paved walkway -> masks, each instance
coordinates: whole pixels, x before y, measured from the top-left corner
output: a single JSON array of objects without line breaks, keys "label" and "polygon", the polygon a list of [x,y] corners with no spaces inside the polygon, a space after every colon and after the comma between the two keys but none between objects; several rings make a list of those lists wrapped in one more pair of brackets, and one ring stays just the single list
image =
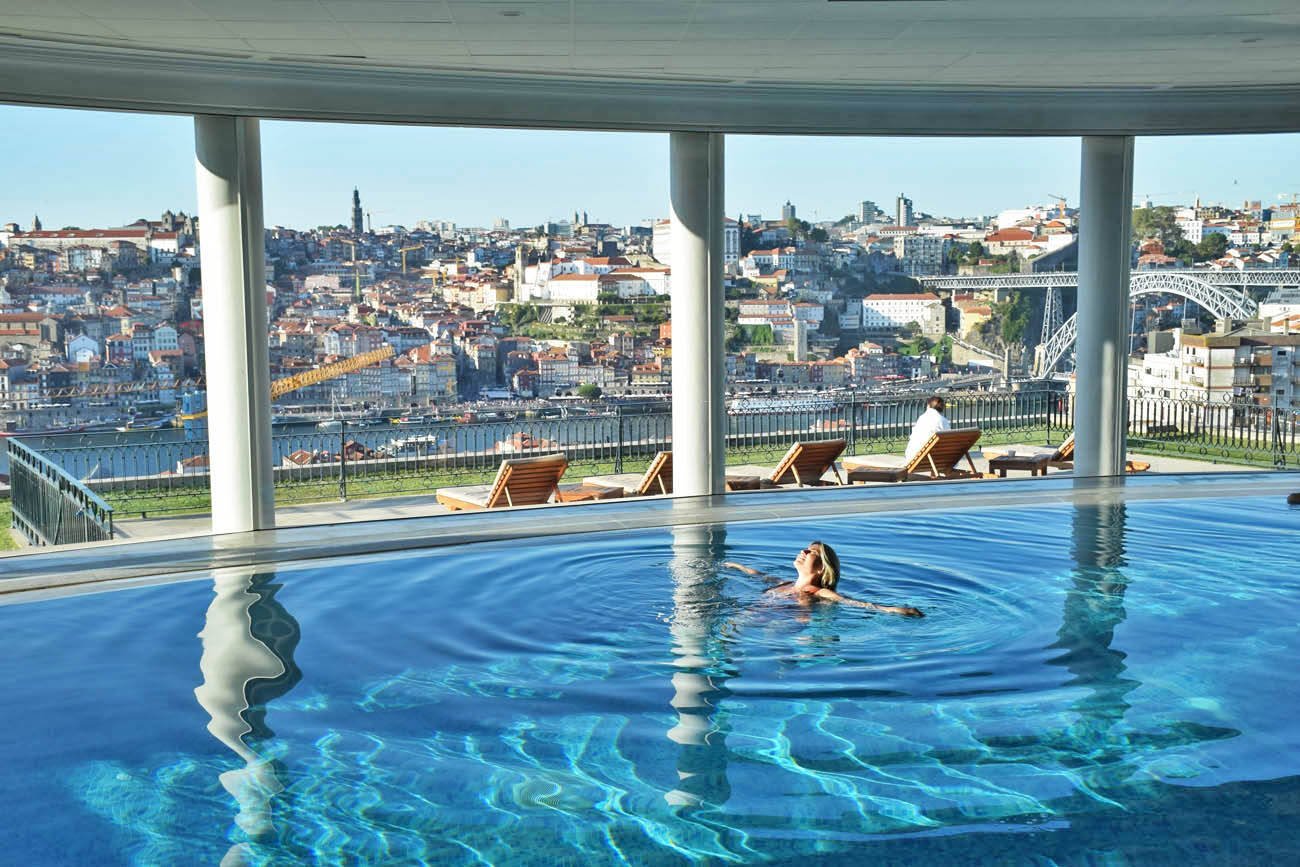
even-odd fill
[{"label": "paved walkway", "polygon": [[[431,493],[420,495],[281,506],[277,510],[277,524],[282,527],[296,527],[431,516],[450,513],[446,508],[438,504]],[[125,539],[152,539],[191,536],[209,533],[210,521],[207,515],[170,516],[120,520],[115,523],[116,536]],[[1152,463],[1151,473],[1172,474],[1216,472],[1259,472],[1262,468],[1228,464],[1214,464],[1204,461],[1131,452],[1129,457]],[[899,455],[855,455],[854,462],[897,465],[902,461]],[[996,451],[1002,453],[1012,449],[1028,452],[1042,447],[1022,444],[997,446]],[[747,466],[729,468],[734,472],[755,474],[761,467]],[[976,456],[976,466],[981,471],[987,471],[987,460]],[[1062,471],[1050,470],[1050,476],[1058,475]],[[1014,478],[1028,474],[1012,472]]]}]

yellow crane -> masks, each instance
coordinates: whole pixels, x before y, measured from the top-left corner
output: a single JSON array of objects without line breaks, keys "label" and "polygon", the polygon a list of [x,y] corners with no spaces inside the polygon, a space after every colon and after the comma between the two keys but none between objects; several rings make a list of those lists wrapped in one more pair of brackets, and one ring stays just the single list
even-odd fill
[{"label": "yellow crane", "polygon": [[403,247],[399,249],[401,255],[402,269],[402,273],[405,277],[407,273],[407,253],[418,250],[423,251],[424,247],[422,244]]},{"label": "yellow crane", "polygon": [[1066,206],[1067,198],[1063,196],[1052,194],[1048,194],[1048,197],[1056,200],[1058,211],[1057,217],[1061,218],[1065,217]]},{"label": "yellow crane", "polygon": [[[367,352],[339,361],[273,381],[270,386],[270,395],[272,402],[293,391],[331,379],[366,367],[392,357],[395,353],[394,347],[388,343],[378,349]],[[197,419],[206,416],[207,410],[201,412],[178,415],[178,421],[183,422]]]}]

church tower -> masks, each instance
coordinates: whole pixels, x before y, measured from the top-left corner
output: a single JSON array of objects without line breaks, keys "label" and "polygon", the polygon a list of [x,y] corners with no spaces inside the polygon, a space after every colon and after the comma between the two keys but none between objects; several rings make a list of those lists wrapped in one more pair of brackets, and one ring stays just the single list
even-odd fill
[{"label": "church tower", "polygon": [[354,188],[352,200],[352,219],[351,221],[353,234],[361,235],[364,231],[363,213],[358,189]]},{"label": "church tower", "polygon": [[42,230],[42,224],[40,220],[38,215],[34,215],[32,223],[32,227],[31,231],[35,232]]}]

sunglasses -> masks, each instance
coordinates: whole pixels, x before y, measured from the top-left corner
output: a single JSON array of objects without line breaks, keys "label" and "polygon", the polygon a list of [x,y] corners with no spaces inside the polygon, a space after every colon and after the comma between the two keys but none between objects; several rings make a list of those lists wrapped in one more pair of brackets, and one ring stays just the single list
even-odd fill
[{"label": "sunglasses", "polygon": [[819,553],[813,548],[819,548],[823,544],[819,541],[813,541],[810,546],[803,549],[801,553],[808,554]]}]

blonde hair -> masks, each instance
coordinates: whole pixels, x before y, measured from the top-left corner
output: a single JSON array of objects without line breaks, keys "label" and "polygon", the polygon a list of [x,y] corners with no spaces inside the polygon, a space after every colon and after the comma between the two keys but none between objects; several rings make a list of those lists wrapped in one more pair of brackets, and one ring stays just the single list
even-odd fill
[{"label": "blonde hair", "polygon": [[818,555],[821,570],[816,580],[819,587],[830,590],[834,590],[837,584],[840,572],[840,563],[837,554],[830,546],[820,542],[813,542],[810,546],[811,550]]}]

